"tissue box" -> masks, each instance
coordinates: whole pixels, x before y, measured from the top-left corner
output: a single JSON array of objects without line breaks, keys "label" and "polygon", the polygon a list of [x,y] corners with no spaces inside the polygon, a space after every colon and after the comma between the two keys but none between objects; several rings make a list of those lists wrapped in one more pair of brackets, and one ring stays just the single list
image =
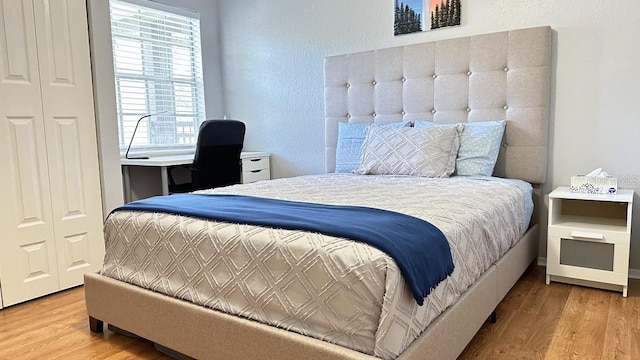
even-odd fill
[{"label": "tissue box", "polygon": [[612,195],[617,193],[617,177],[609,176],[589,176],[580,175],[571,177],[570,191],[574,192],[596,194],[610,194]]}]

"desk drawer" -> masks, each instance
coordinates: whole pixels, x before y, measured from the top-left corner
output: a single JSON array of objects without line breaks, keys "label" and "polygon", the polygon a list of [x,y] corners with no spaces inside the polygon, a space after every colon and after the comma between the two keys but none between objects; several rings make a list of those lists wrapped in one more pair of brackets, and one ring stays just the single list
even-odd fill
[{"label": "desk drawer", "polygon": [[253,158],[250,158],[242,159],[242,168],[243,172],[265,169],[269,169],[269,157],[257,157]]},{"label": "desk drawer", "polygon": [[246,171],[243,171],[242,176],[242,183],[245,184],[251,183],[262,180],[269,180],[270,178],[270,171],[267,167],[267,169],[262,169]]}]

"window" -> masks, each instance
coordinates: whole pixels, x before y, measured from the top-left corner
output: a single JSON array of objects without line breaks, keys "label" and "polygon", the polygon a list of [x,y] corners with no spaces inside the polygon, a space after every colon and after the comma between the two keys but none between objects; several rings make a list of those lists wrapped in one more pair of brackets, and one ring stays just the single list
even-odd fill
[{"label": "window", "polygon": [[[177,150],[183,148],[193,148],[196,141],[199,125],[205,118],[205,113],[200,38],[200,23],[197,13],[148,1],[134,0],[110,0],[110,11],[120,150],[124,151],[132,141],[132,149],[148,151]],[[139,118],[152,114],[140,122],[133,141],[131,139]]]}]

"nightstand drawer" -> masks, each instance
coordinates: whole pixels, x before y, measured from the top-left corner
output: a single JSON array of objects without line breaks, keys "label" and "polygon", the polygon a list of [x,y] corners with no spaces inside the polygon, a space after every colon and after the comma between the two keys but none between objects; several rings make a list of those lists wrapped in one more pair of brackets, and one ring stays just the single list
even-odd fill
[{"label": "nightstand drawer", "polygon": [[617,244],[629,244],[629,237],[628,233],[616,231],[612,231],[594,228],[584,227],[569,227],[550,225],[548,228],[548,237],[567,239],[589,241],[602,243]]},{"label": "nightstand drawer", "polygon": [[547,274],[551,275],[602,282],[607,282],[621,285],[626,281],[628,273],[629,246],[603,242],[577,240],[560,237],[554,237],[550,236],[547,257]]},{"label": "nightstand drawer", "polygon": [[242,159],[242,168],[243,172],[256,170],[267,169],[269,168],[269,157],[257,157],[255,158],[250,158]]}]

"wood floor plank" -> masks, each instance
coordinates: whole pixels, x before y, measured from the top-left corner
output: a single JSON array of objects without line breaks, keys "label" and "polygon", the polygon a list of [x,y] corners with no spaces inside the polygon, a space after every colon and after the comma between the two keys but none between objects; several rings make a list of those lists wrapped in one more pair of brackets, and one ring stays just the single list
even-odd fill
[{"label": "wood floor plank", "polygon": [[[571,291],[568,298],[560,320],[556,327],[548,328],[551,330],[556,329],[553,333],[553,339],[546,357],[552,359],[576,359],[578,355],[576,347],[576,342],[578,337],[578,333],[586,310],[586,306],[588,302],[589,290],[582,288],[578,288]],[[555,284],[551,284],[553,287]]]},{"label": "wood floor plank", "polygon": [[580,324],[576,334],[576,339],[573,351],[577,353],[576,359],[589,359],[598,360],[603,359],[603,355],[605,335],[607,328],[607,323],[612,297],[618,297],[621,295],[606,291],[601,291],[585,290],[585,293],[588,298]]},{"label": "wood floor plank", "polygon": [[[497,308],[498,322],[494,324],[486,322],[458,359],[464,360],[473,359],[500,360],[523,359],[592,359],[631,360],[640,359],[640,280],[630,280],[629,298],[622,298],[622,293],[556,283],[544,284],[544,267],[533,266],[523,276]],[[79,287],[0,310],[0,359],[35,360],[84,360],[88,359],[129,360],[133,359],[152,360],[167,360],[171,358],[157,351],[150,342],[143,339],[129,337],[106,330],[102,335],[89,332],[83,288]]]},{"label": "wood floor plank", "polygon": [[612,297],[607,316],[607,321],[604,341],[603,358],[625,360],[632,360],[631,356],[632,332],[631,324],[634,315],[627,303],[630,305],[633,303],[633,299],[618,297]]}]

